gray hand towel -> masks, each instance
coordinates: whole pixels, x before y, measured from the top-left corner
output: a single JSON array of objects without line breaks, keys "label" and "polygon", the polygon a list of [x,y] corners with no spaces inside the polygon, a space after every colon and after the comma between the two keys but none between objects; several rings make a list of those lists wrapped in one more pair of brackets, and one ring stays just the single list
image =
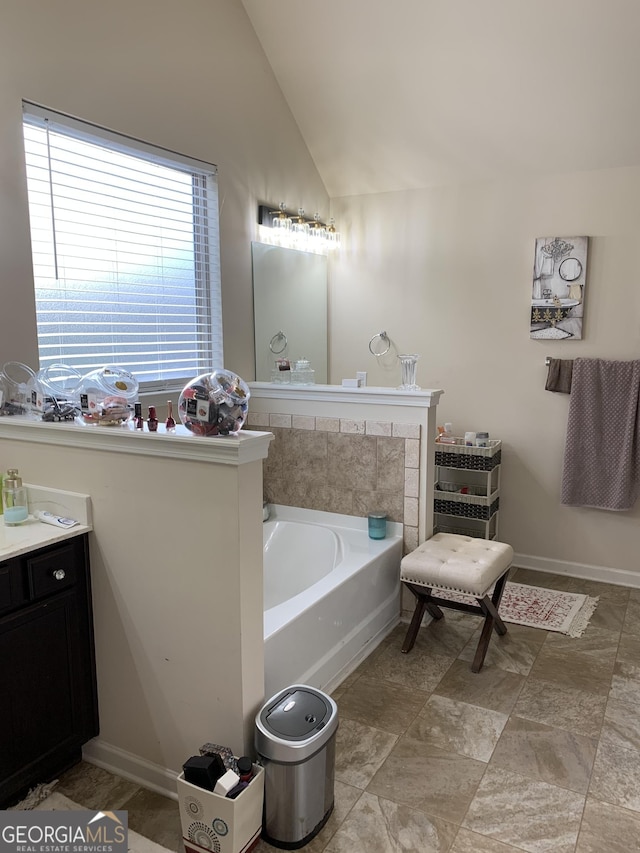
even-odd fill
[{"label": "gray hand towel", "polygon": [[594,359],[576,359],[574,363],[564,459],[561,495],[561,504],[620,511],[631,510],[640,491],[640,361],[609,361]]},{"label": "gray hand towel", "polygon": [[545,390],[569,394],[571,392],[573,365],[573,360],[565,359],[557,359],[551,358],[549,361],[548,374],[545,386]]}]

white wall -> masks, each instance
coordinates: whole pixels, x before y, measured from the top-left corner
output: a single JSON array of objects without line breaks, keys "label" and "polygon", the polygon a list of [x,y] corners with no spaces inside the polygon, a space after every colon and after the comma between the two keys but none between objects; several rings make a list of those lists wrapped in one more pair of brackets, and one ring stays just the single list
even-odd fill
[{"label": "white wall", "polygon": [[[439,422],[451,421],[457,434],[484,428],[504,442],[499,537],[513,544],[522,564],[586,575],[591,565],[624,571],[607,575],[612,580],[640,584],[637,550],[640,507],[625,513],[562,507],[559,500],[562,462],[569,397],[545,391],[545,357],[640,358],[640,264],[635,244],[640,227],[640,169],[634,168],[552,176],[546,178],[333,199],[331,212],[345,231],[345,248],[330,264],[330,381],[336,382],[360,369],[368,370],[370,384],[393,385],[400,381],[399,365],[393,354],[378,360],[367,351],[370,337],[384,328],[399,352],[419,352],[417,380],[422,387],[444,388],[438,412]],[[537,341],[529,339],[529,312],[535,237],[546,236],[591,236],[583,340],[567,342]]]},{"label": "white wall", "polygon": [[26,99],[159,145],[218,165],[221,215],[221,248],[225,365],[250,380],[254,374],[250,241],[254,238],[258,201],[287,204],[328,214],[328,197],[240,2],[236,0],[114,0],[102,3],[83,0],[22,0],[2,3],[0,40],[0,362],[17,359],[37,368],[37,351],[21,122],[21,99]]}]

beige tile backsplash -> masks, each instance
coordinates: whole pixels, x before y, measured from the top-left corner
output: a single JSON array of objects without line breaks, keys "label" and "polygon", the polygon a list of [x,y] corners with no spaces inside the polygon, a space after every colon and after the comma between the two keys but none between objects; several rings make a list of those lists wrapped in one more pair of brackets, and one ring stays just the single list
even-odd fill
[{"label": "beige tile backsplash", "polygon": [[421,431],[420,425],[311,416],[256,413],[249,412],[248,426],[268,427],[275,436],[264,464],[264,495],[268,502],[363,517],[370,511],[384,511],[390,520],[404,524],[405,553],[417,546],[419,497],[418,486]]}]

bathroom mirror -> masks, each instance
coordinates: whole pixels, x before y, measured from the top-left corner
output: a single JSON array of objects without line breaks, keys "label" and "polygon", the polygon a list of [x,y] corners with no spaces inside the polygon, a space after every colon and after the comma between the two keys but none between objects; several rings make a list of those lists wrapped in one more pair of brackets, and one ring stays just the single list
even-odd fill
[{"label": "bathroom mirror", "polygon": [[302,358],[308,359],[315,372],[315,383],[327,384],[327,256],[253,242],[252,248],[256,381],[271,381],[271,374],[276,358],[288,358],[293,362]]}]

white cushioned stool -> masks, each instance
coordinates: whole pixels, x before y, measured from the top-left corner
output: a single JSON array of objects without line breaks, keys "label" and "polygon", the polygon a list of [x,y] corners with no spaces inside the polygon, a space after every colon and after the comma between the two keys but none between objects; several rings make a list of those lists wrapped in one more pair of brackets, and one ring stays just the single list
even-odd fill
[{"label": "white cushioned stool", "polygon": [[[402,653],[408,653],[413,647],[426,608],[435,620],[444,618],[439,606],[484,615],[485,621],[471,668],[473,672],[479,672],[483,664],[493,629],[500,635],[506,634],[507,629],[498,613],[500,602],[513,557],[513,550],[510,545],[494,541],[455,534],[437,533],[401,560],[401,580],[416,598],[416,607],[402,649]],[[462,593],[476,598],[477,605],[445,599],[432,595],[431,591],[435,587]],[[495,583],[495,588],[490,598],[488,593]]]}]

